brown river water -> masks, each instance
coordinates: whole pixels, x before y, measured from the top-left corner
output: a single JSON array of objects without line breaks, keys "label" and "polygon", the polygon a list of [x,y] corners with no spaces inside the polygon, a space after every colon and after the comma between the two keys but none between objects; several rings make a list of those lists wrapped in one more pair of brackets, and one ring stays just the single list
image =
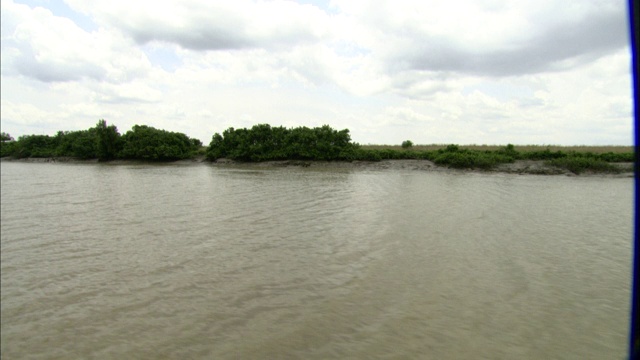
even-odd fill
[{"label": "brown river water", "polygon": [[215,167],[210,165],[76,164],[42,164],[1,162],[1,359],[456,359],[623,359],[626,355],[629,315],[633,198],[633,178],[547,176],[417,171],[381,171],[341,169]]}]

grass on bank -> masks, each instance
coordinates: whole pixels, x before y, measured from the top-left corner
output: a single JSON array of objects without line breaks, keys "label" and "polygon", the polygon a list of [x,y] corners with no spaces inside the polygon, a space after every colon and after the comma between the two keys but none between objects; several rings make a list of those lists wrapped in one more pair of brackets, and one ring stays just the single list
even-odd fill
[{"label": "grass on bank", "polygon": [[370,145],[361,146],[362,151],[378,154],[384,158],[423,158],[433,161],[439,165],[454,168],[465,168],[490,169],[500,164],[513,162],[517,160],[530,160],[545,161],[545,165],[567,170],[578,175],[585,172],[600,173],[617,173],[634,170],[633,165],[622,165],[613,163],[634,163],[635,159],[633,146],[561,146],[533,145],[515,146],[510,143],[506,146],[490,145],[449,145],[433,144],[431,145],[404,146]]},{"label": "grass on bank", "polygon": [[[593,153],[597,154],[604,153],[634,153],[634,146],[602,146],[580,145],[573,146],[551,145],[514,145],[519,152],[528,152],[543,151],[547,149],[552,152],[559,151],[564,152]],[[503,149],[506,145],[482,145],[472,144],[470,145],[457,145],[460,149],[464,149],[480,151],[494,151]],[[414,151],[434,151],[446,148],[450,144],[427,144],[425,145],[413,145],[409,148]],[[381,145],[369,144],[360,146],[364,149],[373,150],[403,150],[402,145]]]}]

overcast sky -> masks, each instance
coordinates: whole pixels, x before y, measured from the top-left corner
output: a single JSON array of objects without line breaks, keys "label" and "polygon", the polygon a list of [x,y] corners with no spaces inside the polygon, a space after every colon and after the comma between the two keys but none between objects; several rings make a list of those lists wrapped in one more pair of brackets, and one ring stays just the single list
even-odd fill
[{"label": "overcast sky", "polygon": [[1,0],[1,128],[15,137],[30,134],[54,134],[59,130],[87,130],[103,118],[124,133],[136,124],[185,133],[208,144],[214,133],[261,123],[288,127],[329,125],[336,129],[350,128],[352,139],[362,144],[398,144],[407,139],[417,143],[498,144],[633,145],[632,93],[626,7],[625,0],[460,0],[374,0],[223,1],[201,0]]}]

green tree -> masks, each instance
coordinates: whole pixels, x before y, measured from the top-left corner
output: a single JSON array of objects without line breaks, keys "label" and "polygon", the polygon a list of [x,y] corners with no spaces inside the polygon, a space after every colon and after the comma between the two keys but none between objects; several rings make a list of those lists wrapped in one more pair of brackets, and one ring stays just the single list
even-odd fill
[{"label": "green tree", "polygon": [[123,146],[121,153],[123,158],[157,161],[169,161],[189,158],[198,150],[198,146],[199,141],[195,141],[182,133],[172,132],[156,129],[152,127],[144,125],[135,125],[133,128],[122,136]]},{"label": "green tree", "polygon": [[26,135],[18,138],[12,155],[19,158],[34,157],[38,158],[45,157],[52,157],[56,156],[56,143],[55,139],[47,135]]},{"label": "green tree", "polygon": [[115,125],[108,126],[105,120],[102,119],[97,122],[96,128],[97,142],[96,151],[98,159],[103,160],[110,160],[115,158],[119,149],[118,142],[120,135]]},{"label": "green tree", "polygon": [[403,141],[401,145],[403,149],[408,149],[412,147],[413,147],[413,142],[409,140],[405,140],[407,141]]},{"label": "green tree", "polygon": [[258,124],[249,129],[238,129],[230,128],[224,131],[222,135],[217,133],[213,135],[211,142],[207,150],[207,158],[213,160],[224,157],[244,161],[261,161],[290,159],[305,160],[348,160],[354,158],[354,151],[358,146],[350,142],[349,129],[338,131],[327,125],[315,128],[301,127],[289,129],[282,127],[272,127],[267,124]]}]

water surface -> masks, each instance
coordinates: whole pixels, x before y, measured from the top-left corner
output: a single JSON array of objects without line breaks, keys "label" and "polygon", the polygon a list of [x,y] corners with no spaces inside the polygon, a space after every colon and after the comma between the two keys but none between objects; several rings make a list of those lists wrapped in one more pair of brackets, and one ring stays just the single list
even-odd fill
[{"label": "water surface", "polygon": [[625,357],[629,313],[633,180],[614,178],[333,169],[248,169],[174,165],[42,164],[1,162],[1,350],[3,359],[32,358],[403,358],[450,359],[469,358],[596,359]]}]

